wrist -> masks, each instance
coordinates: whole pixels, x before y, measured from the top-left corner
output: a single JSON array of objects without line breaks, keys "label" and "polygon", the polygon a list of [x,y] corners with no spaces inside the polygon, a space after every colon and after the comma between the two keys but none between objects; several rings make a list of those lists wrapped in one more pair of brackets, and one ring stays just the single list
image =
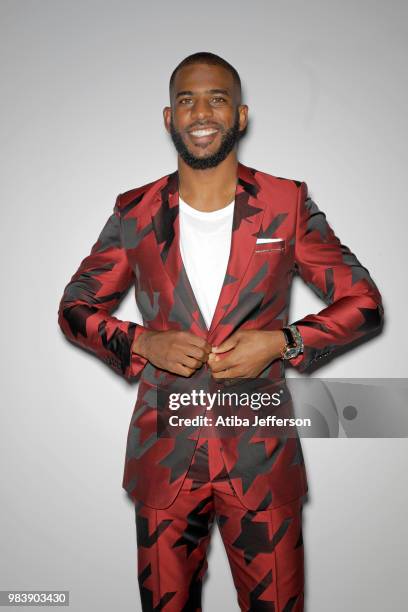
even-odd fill
[{"label": "wrist", "polygon": [[287,339],[283,331],[282,330],[278,330],[277,332],[279,336],[278,350],[278,354],[276,356],[275,354],[275,359],[278,358],[282,358],[282,354],[285,350],[287,346]]},{"label": "wrist", "polygon": [[286,339],[284,333],[280,330],[265,330],[262,332],[266,335],[267,341],[265,344],[266,350],[265,352],[268,359],[271,362],[281,357],[281,352],[285,349],[286,345]]},{"label": "wrist", "polygon": [[132,352],[145,358],[148,359],[149,345],[149,338],[157,333],[157,332],[150,330],[144,330],[138,334],[134,340],[131,348]]}]

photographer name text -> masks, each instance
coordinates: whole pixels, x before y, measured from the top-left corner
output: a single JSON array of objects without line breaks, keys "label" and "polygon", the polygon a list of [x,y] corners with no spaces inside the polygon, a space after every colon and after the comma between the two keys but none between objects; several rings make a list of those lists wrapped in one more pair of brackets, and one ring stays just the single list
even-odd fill
[{"label": "photographer name text", "polygon": [[173,427],[251,427],[297,427],[302,426],[311,427],[311,419],[307,418],[283,418],[272,415],[262,418],[255,414],[252,418],[242,418],[235,415],[229,416],[219,416],[215,419],[210,417],[201,415],[190,418],[173,415],[169,417],[169,425]]}]

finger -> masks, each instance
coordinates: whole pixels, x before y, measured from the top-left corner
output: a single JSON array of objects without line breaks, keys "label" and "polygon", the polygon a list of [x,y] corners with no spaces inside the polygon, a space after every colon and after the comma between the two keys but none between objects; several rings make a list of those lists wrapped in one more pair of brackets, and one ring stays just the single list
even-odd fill
[{"label": "finger", "polygon": [[201,361],[203,363],[207,361],[208,357],[211,353],[206,352],[205,350],[194,345],[188,345],[186,352],[187,355]]},{"label": "finger", "polygon": [[191,332],[185,331],[179,333],[179,337],[184,346],[184,347],[193,345],[203,350],[208,354],[211,350],[211,345],[203,338],[196,335]]},{"label": "finger", "polygon": [[196,336],[192,333],[191,336],[189,340],[191,344],[197,347],[202,350],[207,354],[211,352],[211,345],[203,338]]},{"label": "finger", "polygon": [[240,376],[239,374],[239,370],[236,369],[238,368],[229,368],[218,372],[213,372],[212,374],[215,379],[220,380],[218,379],[231,378],[235,378]]},{"label": "finger", "polygon": [[223,353],[232,349],[237,345],[238,341],[237,335],[235,334],[217,346],[213,346],[212,348],[212,352],[217,353]]},{"label": "finger", "polygon": [[190,377],[196,369],[191,368],[180,363],[176,365],[175,369],[175,373],[185,377]]},{"label": "finger", "polygon": [[181,358],[180,363],[181,361],[182,365],[186,366],[195,370],[196,369],[201,367],[203,362],[187,355],[185,355]]},{"label": "finger", "polygon": [[235,357],[232,355],[227,355],[229,356],[221,357],[217,356],[208,361],[210,368],[213,372],[218,372],[224,370],[228,368],[234,367],[237,365]]}]

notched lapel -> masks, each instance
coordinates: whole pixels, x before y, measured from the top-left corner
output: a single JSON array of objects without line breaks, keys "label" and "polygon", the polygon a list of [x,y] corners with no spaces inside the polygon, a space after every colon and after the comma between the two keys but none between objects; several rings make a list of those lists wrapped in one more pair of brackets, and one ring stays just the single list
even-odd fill
[{"label": "notched lapel", "polygon": [[260,188],[255,176],[255,171],[239,162],[238,167],[238,178],[236,190],[230,253],[225,277],[209,332],[209,338],[213,336],[216,329],[229,310],[232,302],[239,289],[256,247],[256,240],[261,230],[266,203],[260,198]]},{"label": "notched lapel", "polygon": [[168,276],[173,286],[174,296],[173,308],[169,315],[170,319],[178,321],[183,327],[206,337],[208,332],[205,322],[188,278],[182,259],[179,244],[180,240],[179,219],[179,194],[178,171],[169,175],[166,183],[157,193],[153,201],[151,214],[152,218],[152,225],[163,265]]}]

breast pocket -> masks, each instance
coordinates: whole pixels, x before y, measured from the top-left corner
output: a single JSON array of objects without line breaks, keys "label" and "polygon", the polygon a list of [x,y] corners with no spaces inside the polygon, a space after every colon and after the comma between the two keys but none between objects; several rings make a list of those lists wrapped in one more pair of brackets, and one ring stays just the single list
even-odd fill
[{"label": "breast pocket", "polygon": [[261,243],[257,243],[255,249],[255,255],[263,254],[268,255],[279,253],[284,253],[286,249],[286,241],[283,239],[271,239],[270,241],[266,241]]}]

